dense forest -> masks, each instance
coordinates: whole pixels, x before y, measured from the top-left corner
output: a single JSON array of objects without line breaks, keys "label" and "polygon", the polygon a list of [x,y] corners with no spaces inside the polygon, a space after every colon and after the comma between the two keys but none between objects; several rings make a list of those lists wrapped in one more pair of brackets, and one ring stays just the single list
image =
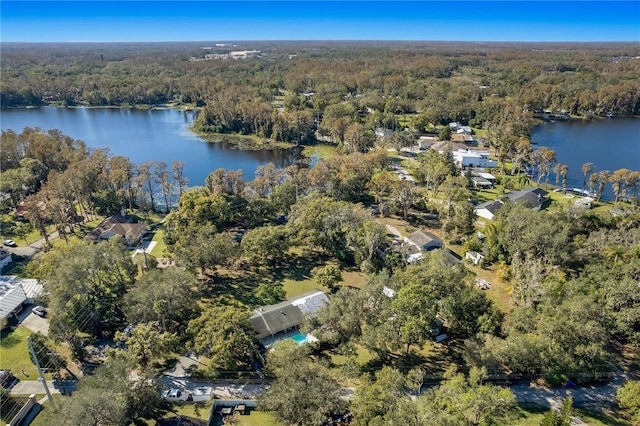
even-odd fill
[{"label": "dense forest", "polygon": [[1,107],[52,105],[119,106],[177,104],[205,107],[196,127],[205,132],[251,134],[284,141],[304,142],[314,138],[315,131],[342,143],[351,124],[360,124],[371,131],[379,127],[393,130],[399,128],[398,114],[412,114],[412,127],[420,131],[427,125],[459,121],[481,129],[498,124],[506,111],[517,114],[521,111],[539,114],[546,110],[592,118],[606,114],[635,115],[640,114],[640,60],[640,47],[635,44],[492,44],[462,43],[453,45],[433,43],[360,44],[320,43],[269,44],[244,42],[233,49],[262,48],[262,57],[236,60],[203,60],[208,51],[195,44],[122,44],[45,45],[3,44]]}]

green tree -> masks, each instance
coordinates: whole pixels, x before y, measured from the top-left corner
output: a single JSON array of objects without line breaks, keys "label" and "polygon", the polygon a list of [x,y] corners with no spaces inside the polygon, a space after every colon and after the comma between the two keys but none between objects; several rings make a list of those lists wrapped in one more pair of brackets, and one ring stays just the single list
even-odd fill
[{"label": "green tree", "polygon": [[383,171],[373,176],[367,186],[373,195],[378,205],[380,213],[385,217],[387,213],[386,203],[392,191],[397,178],[394,174],[388,171]]},{"label": "green tree", "polygon": [[315,277],[317,281],[321,286],[329,288],[330,290],[334,289],[337,283],[342,280],[341,272],[339,266],[333,263],[329,263],[324,266],[320,267],[316,267],[312,269],[311,274]]},{"label": "green tree", "polygon": [[44,413],[48,424],[56,424],[68,426],[77,425],[127,425],[140,419],[152,419],[158,417],[162,404],[160,383],[153,377],[153,373],[145,370],[134,372],[131,366],[126,359],[116,356],[110,356],[103,365],[96,369],[92,375],[82,380],[77,391],[65,402],[64,406]]},{"label": "green tree", "polygon": [[354,425],[382,424],[382,420],[387,420],[391,417],[397,406],[402,400],[407,398],[404,392],[404,376],[397,370],[389,366],[385,366],[380,370],[375,372],[374,378],[368,374],[362,375],[359,386],[357,386],[354,398],[351,404],[351,409],[354,415]]},{"label": "green tree", "polygon": [[120,332],[116,332],[115,339],[124,342],[126,349],[125,353],[138,363],[143,369],[147,367],[150,362],[169,353],[175,348],[177,341],[177,336],[171,333],[163,332],[158,324],[149,322],[150,323],[141,323],[132,328],[129,335]]},{"label": "green tree", "polygon": [[507,419],[517,406],[515,396],[510,389],[484,383],[487,370],[472,368],[467,377],[460,373],[456,374],[454,369],[448,371],[445,375],[445,380],[435,389],[421,396],[418,400],[418,409],[420,418],[424,424],[441,425],[455,424],[464,425],[499,424]]},{"label": "green tree", "polygon": [[[583,173],[583,184],[582,189],[585,190],[587,185],[588,177],[589,176],[594,173],[595,170],[594,163],[588,162],[582,165],[581,169]],[[591,193],[591,188],[590,191]]]},{"label": "green tree", "polygon": [[315,426],[324,422],[330,415],[343,412],[346,408],[346,403],[340,396],[341,388],[326,368],[310,360],[305,345],[299,346],[291,341],[291,345],[281,344],[267,356],[267,368],[276,377],[268,390],[260,399],[259,403],[262,409],[274,412],[281,421],[291,424]]},{"label": "green tree", "polygon": [[254,333],[249,320],[249,313],[245,310],[236,306],[214,305],[210,304],[203,307],[201,315],[190,322],[186,332],[192,337],[196,353],[207,356],[210,361],[206,369],[212,374],[219,370],[231,370],[241,365],[252,365],[251,361],[255,351],[252,337]]},{"label": "green tree", "polygon": [[93,245],[81,245],[71,246],[48,253],[49,260],[55,265],[46,276],[52,310],[51,324],[52,332],[55,338],[57,329],[85,332],[97,337],[115,331],[122,322],[123,316],[121,309],[122,299],[127,289],[133,285],[135,269],[130,256],[116,239]]},{"label": "green tree", "polygon": [[627,411],[631,416],[635,422],[640,422],[640,381],[628,380],[623,386],[618,389],[616,397],[617,396],[619,406]]},{"label": "green tree", "polygon": [[392,310],[395,315],[394,322],[397,322],[399,327],[399,333],[408,353],[411,345],[414,344],[420,347],[433,335],[431,330],[439,326],[441,322],[436,318],[437,310],[437,306],[434,294],[430,290],[427,286],[411,284],[400,289],[394,298],[392,304]]},{"label": "green tree", "polygon": [[124,298],[123,310],[128,321],[133,324],[155,322],[159,323],[162,331],[177,332],[185,327],[189,320],[193,319],[198,314],[198,306],[192,302],[197,294],[197,284],[194,276],[190,273],[179,268],[153,269],[140,277],[136,282],[135,286],[128,291]]},{"label": "green tree", "polygon": [[273,267],[285,259],[287,250],[289,245],[287,228],[283,226],[264,226],[249,231],[242,237],[241,246],[244,253],[253,263],[259,265],[266,264]]},{"label": "green tree", "polygon": [[452,132],[450,127],[448,126],[444,126],[440,131],[438,135],[438,139],[442,141],[449,140],[451,139]]}]

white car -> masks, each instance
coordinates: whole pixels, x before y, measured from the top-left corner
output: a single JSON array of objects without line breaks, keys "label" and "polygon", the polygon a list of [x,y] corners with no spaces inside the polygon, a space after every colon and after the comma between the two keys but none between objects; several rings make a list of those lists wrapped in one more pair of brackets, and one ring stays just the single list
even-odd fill
[{"label": "white car", "polygon": [[17,245],[13,240],[9,239],[3,241],[3,245],[10,247],[17,247]]},{"label": "white car", "polygon": [[190,395],[189,392],[179,389],[171,389],[169,390],[165,390],[162,394],[162,398],[167,401],[174,402],[183,402],[188,400]]}]

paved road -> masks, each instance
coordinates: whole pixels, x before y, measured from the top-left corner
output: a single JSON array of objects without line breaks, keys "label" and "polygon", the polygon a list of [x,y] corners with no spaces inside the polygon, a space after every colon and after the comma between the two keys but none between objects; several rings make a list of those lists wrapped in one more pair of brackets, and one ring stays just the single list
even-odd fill
[{"label": "paved road", "polygon": [[524,384],[513,385],[509,388],[515,393],[518,403],[532,403],[547,407],[559,408],[564,400],[570,396],[573,398],[575,407],[604,407],[616,404],[616,393],[618,389],[625,381],[625,377],[621,375],[610,382],[595,386],[552,389],[539,388]]},{"label": "paved road", "polygon": [[[24,247],[2,247],[6,250],[17,255],[29,258],[33,257],[36,253],[40,251],[46,242],[43,237],[42,239],[37,240]],[[48,235],[49,241],[56,239],[59,235],[57,231],[56,231]]]}]

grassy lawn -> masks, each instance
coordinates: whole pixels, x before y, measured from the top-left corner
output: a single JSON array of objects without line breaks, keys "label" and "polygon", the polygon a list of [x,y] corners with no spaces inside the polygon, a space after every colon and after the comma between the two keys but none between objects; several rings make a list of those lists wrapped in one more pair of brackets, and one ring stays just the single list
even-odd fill
[{"label": "grassy lawn", "polygon": [[268,412],[253,410],[247,415],[237,415],[233,418],[236,420],[236,425],[241,426],[280,426],[283,424],[278,421],[274,415]]},{"label": "grassy lawn", "polygon": [[336,155],[338,151],[337,145],[318,144],[311,146],[304,146],[302,153],[303,156],[311,159],[316,161],[326,159],[332,157]]},{"label": "grassy lawn", "polygon": [[163,418],[168,418],[176,416],[185,416],[200,419],[206,420],[208,419],[212,403],[213,402],[201,402],[197,403],[177,404],[172,406],[171,410],[164,415]]},{"label": "grassy lawn", "polygon": [[158,229],[153,233],[152,240],[156,242],[155,246],[151,252],[151,255],[158,257],[165,257],[168,255],[166,243],[165,245],[163,238],[164,230],[162,227],[158,227]]},{"label": "grassy lawn", "polygon": [[[0,369],[10,369],[16,377],[20,379],[25,379],[25,376],[21,374],[21,369],[26,372],[30,380],[35,380],[37,377],[37,370],[30,357],[27,341],[27,337],[34,333],[24,327],[19,327],[12,331],[3,331],[1,336],[0,345]],[[51,378],[51,374],[44,374],[47,379]]]},{"label": "grassy lawn", "polygon": [[482,268],[474,265],[466,264],[466,268],[475,273],[478,278],[481,278],[487,281],[491,284],[491,288],[486,291],[487,296],[491,299],[502,312],[507,313],[511,311],[511,305],[510,284],[500,279],[496,274],[496,265],[486,268]]},{"label": "grassy lawn", "polygon": [[[47,413],[52,409],[48,400],[41,404],[41,410],[38,414],[33,420],[30,424],[30,426],[46,426],[50,425],[46,418]],[[52,397],[54,402],[57,406],[61,406],[65,397],[59,394],[53,394]],[[36,395],[38,400],[42,399],[46,395]]]},{"label": "grassy lawn", "polygon": [[319,285],[315,279],[311,278],[307,280],[303,280],[299,281],[289,278],[283,279],[283,286],[286,293],[287,299],[291,298],[309,291],[320,289],[320,290],[327,291],[328,289]]},{"label": "grassy lawn", "polygon": [[[28,243],[30,244],[42,238],[41,234],[37,230],[33,229],[25,235],[27,242],[21,237],[14,232],[13,226],[19,222],[15,220],[13,214],[6,213],[0,215],[0,239],[4,240],[7,239],[12,239],[20,247],[25,247]],[[49,234],[56,229],[52,226],[46,228]]]}]

